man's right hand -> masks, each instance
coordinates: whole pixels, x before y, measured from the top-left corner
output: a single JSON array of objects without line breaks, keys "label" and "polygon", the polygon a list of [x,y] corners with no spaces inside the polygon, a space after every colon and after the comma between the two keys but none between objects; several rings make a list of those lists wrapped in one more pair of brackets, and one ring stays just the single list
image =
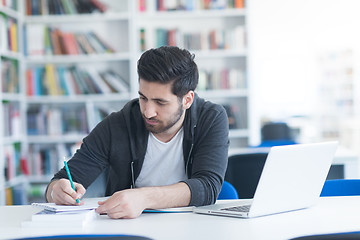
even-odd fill
[{"label": "man's right hand", "polygon": [[[81,184],[74,182],[74,187],[75,185],[76,193],[74,190],[71,186],[70,180],[66,179],[60,179],[51,182],[47,190],[46,197],[49,203],[50,202],[54,202],[55,204],[62,205],[82,205],[83,203],[80,199],[85,194],[86,190]],[[79,204],[78,202],[77,204],[76,199],[80,200]]]}]

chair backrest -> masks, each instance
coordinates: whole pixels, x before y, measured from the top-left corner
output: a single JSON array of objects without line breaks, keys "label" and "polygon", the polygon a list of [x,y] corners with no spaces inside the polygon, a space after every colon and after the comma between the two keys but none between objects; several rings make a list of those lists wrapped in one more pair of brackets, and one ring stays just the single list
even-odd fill
[{"label": "chair backrest", "polygon": [[254,194],[264,166],[268,153],[266,152],[259,153],[248,153],[236,154],[229,157],[227,170],[225,176],[225,180],[229,182],[234,186],[237,191],[238,195],[240,199],[247,198],[253,198]]},{"label": "chair backrest", "polygon": [[233,185],[226,181],[224,181],[221,191],[219,194],[218,199],[239,199],[238,194],[236,190]]},{"label": "chair backrest", "polygon": [[324,197],[327,196],[343,196],[360,195],[360,179],[334,179],[332,180],[326,180],[321,193],[320,196]]},{"label": "chair backrest", "polygon": [[261,129],[261,133],[262,141],[273,140],[293,140],[291,136],[291,132],[290,128],[286,123],[280,122],[267,122],[269,123],[265,123]]}]

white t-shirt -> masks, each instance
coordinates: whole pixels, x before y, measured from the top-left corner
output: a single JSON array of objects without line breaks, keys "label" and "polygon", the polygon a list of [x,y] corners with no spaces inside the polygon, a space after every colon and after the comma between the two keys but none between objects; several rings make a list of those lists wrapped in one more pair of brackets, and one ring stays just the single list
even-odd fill
[{"label": "white t-shirt", "polygon": [[164,143],[159,140],[151,133],[149,135],[147,150],[145,156],[144,162],[140,173],[135,183],[135,187],[156,186],[161,186],[173,184],[186,179],[184,160],[183,153],[183,128],[181,128],[177,134],[168,142]]}]

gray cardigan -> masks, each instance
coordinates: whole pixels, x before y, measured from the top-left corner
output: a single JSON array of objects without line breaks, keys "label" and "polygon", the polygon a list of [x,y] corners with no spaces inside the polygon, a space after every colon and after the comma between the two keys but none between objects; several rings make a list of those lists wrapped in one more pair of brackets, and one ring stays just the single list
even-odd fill
[{"label": "gray cardigan", "polygon": [[[111,196],[114,192],[132,187],[140,173],[146,151],[149,131],[145,127],[141,114],[138,99],[134,99],[126,104],[122,110],[111,114],[98,124],[83,141],[80,148],[68,163],[73,180],[87,188],[105,168],[109,168],[109,174],[107,182],[106,195]],[[184,136],[183,143],[184,165],[188,179],[183,181],[189,186],[191,193],[190,205],[196,206],[212,204],[216,201],[223,182],[227,164],[229,142],[228,135],[228,120],[226,112],[223,107],[200,98],[196,94],[193,104],[186,112],[184,123]],[[68,178],[64,168],[55,174],[53,179]]]}]

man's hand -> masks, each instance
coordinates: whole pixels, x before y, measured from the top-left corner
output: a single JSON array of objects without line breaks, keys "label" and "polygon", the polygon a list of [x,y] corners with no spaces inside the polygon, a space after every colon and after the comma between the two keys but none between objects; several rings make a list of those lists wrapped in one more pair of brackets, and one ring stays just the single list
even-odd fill
[{"label": "man's hand", "polygon": [[140,189],[126,189],[128,190],[119,191],[115,193],[109,198],[105,201],[99,202],[99,206],[96,210],[97,213],[105,213],[111,218],[135,218],[139,216],[146,207],[144,196]]},{"label": "man's hand", "polygon": [[103,213],[107,214],[111,218],[136,218],[142,213],[144,209],[153,209],[188,206],[190,202],[191,194],[189,187],[185,183],[182,182],[168,186],[154,187],[147,187],[125,190],[116,192],[108,199],[99,203],[100,206],[96,209],[96,212],[101,214]]},{"label": "man's hand", "polygon": [[[60,179],[54,181],[49,185],[46,196],[48,201],[60,205],[78,205],[78,204],[75,199],[81,199],[81,197],[85,194],[86,190],[85,189],[81,184],[74,182],[74,187],[75,185],[76,193],[74,190],[71,186],[70,180],[66,179]],[[84,204],[82,203],[84,202],[80,201],[79,204],[80,205]]]}]

